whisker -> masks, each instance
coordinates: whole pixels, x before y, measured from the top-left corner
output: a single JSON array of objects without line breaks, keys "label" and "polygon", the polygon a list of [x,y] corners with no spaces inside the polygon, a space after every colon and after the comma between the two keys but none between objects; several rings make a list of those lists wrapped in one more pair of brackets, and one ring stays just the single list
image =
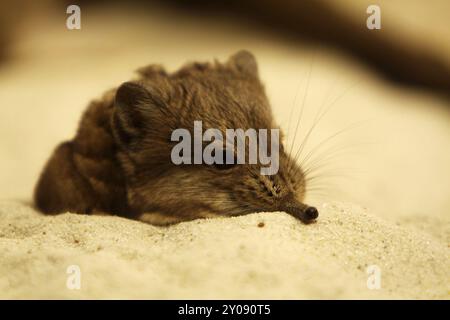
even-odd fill
[{"label": "whisker", "polygon": [[358,82],[355,82],[351,85],[332,101],[318,117],[320,111],[322,108],[322,106],[320,107],[315,119],[314,120],[313,124],[307,133],[300,146],[295,156],[295,162],[297,159],[301,154],[308,141],[311,134],[318,124],[325,116],[338,101],[351,89],[355,87]]},{"label": "whisker", "polygon": [[[367,146],[367,143],[356,144],[347,145],[338,148],[334,147],[334,150],[330,148],[323,151],[324,152],[318,153],[315,157],[311,157],[308,161],[304,163],[303,168],[303,173],[306,175],[317,167],[321,167],[328,164],[331,160],[335,161],[336,159],[348,154],[343,152],[357,147],[363,146]],[[325,154],[325,158],[321,156]]]},{"label": "whisker", "polygon": [[[345,128],[335,133],[328,137],[329,138],[324,139],[309,152],[303,160],[301,160],[300,165],[301,166],[318,150],[326,143],[348,131],[357,127],[367,122],[367,120],[363,120],[363,121],[354,122]],[[294,160],[297,161],[297,159]]]},{"label": "whisker", "polygon": [[294,109],[297,101],[298,94],[300,90],[300,87],[303,81],[301,79],[298,84],[296,92],[294,98],[293,103],[290,109],[289,117],[288,122],[288,127],[286,135],[286,142],[288,142],[289,137],[290,133],[291,121],[293,114]]},{"label": "whisker", "polygon": [[309,88],[311,75],[314,62],[315,58],[315,51],[314,54],[310,63],[309,72],[308,71],[307,81],[302,101],[302,103],[299,116],[297,122],[294,134],[289,153],[288,162],[288,169],[289,167],[292,153],[295,142],[297,136],[299,125],[303,116],[303,114],[305,106],[306,99],[308,95]]}]

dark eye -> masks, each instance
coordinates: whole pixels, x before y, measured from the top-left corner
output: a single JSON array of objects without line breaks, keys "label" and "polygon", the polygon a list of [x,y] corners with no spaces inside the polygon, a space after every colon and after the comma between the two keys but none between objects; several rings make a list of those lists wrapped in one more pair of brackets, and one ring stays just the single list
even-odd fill
[{"label": "dark eye", "polygon": [[[237,164],[237,160],[235,155],[228,152],[226,148],[224,149],[222,149],[222,158],[224,163],[222,164],[214,163],[214,167],[219,170],[228,170],[234,168]],[[226,163],[227,159],[234,159],[233,162],[234,163],[228,164]]]}]

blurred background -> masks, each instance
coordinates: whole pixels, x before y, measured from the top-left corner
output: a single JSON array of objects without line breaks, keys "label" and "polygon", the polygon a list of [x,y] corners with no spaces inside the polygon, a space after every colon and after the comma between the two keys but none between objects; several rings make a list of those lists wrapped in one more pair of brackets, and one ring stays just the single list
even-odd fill
[{"label": "blurred background", "polygon": [[[396,0],[368,1],[363,0],[319,1],[270,0],[218,1],[83,1],[75,3],[61,0],[26,1],[0,1],[0,197],[30,202],[38,174],[58,142],[73,138],[81,114],[90,100],[101,96],[102,92],[130,79],[137,68],[149,64],[163,64],[170,72],[191,61],[224,61],[239,49],[247,49],[256,56],[263,81],[277,121],[288,135],[287,146],[296,152],[314,125],[300,156],[317,176],[311,184],[308,199],[315,204],[337,200],[354,202],[381,216],[426,219],[433,216],[449,216],[450,147],[450,2],[445,0],[417,1]],[[77,4],[81,9],[81,30],[70,30],[66,28],[67,6]],[[377,4],[381,10],[381,30],[367,30],[367,6]]]}]

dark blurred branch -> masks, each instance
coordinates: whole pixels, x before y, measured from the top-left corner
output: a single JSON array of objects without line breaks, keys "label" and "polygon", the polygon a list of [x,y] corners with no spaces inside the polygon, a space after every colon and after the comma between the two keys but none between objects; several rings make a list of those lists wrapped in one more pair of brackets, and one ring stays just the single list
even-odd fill
[{"label": "dark blurred branch", "polygon": [[237,16],[283,34],[295,39],[334,46],[344,51],[370,66],[380,74],[399,84],[424,88],[450,97],[450,66],[443,61],[441,57],[435,55],[422,46],[416,45],[408,40],[407,33],[402,41],[392,38],[385,29],[377,30],[368,30],[364,23],[358,22],[335,9],[328,4],[319,0],[239,0],[218,1],[196,0],[171,0],[171,4],[197,11],[206,11],[210,14],[227,12],[233,16]]}]

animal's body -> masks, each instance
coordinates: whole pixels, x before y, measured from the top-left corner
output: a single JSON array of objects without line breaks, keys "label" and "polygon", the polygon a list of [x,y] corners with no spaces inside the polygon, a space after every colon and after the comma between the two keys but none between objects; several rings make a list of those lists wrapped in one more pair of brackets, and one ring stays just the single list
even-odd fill
[{"label": "animal's body", "polygon": [[140,69],[138,78],[104,94],[102,98],[90,104],[82,117],[77,133],[73,139],[58,146],[44,168],[35,190],[35,204],[43,212],[49,214],[72,212],[88,214],[101,213],[120,215],[160,225],[207,217],[241,215],[259,211],[286,211],[307,223],[317,218],[317,209],[304,205],[305,180],[303,171],[280,145],[279,172],[270,176],[261,175],[258,164],[222,165],[174,165],[170,159],[171,149],[175,143],[171,141],[171,133],[178,128],[192,129],[194,121],[202,121],[204,129],[217,128],[222,131],[228,128],[257,129],[267,129],[276,128],[264,88],[259,78],[256,61],[251,52],[241,51],[234,55],[225,63],[192,63],[169,75],[163,68],[154,65]]}]

